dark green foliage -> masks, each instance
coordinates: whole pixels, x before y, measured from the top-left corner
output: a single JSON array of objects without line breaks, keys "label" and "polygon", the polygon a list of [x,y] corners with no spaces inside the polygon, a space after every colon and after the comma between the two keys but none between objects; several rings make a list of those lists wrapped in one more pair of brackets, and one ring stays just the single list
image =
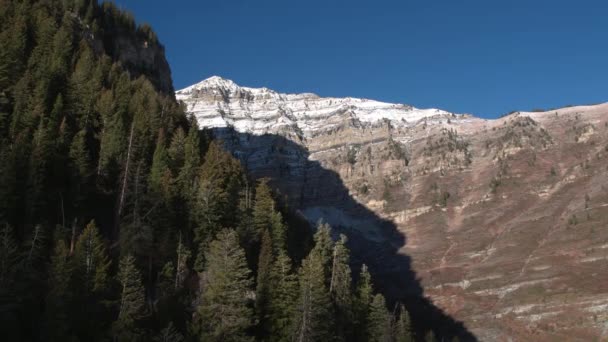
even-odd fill
[{"label": "dark green foliage", "polygon": [[353,328],[352,324],[354,316],[353,307],[352,285],[351,272],[349,264],[349,252],[346,246],[346,237],[342,234],[334,246],[330,284],[330,292],[333,301],[336,314],[336,332],[337,338],[346,341],[352,340],[352,336]]},{"label": "dark green foliage", "polygon": [[370,307],[368,326],[367,329],[369,333],[369,341],[382,342],[390,342],[392,337],[391,326],[391,316],[387,311],[384,297],[380,294],[376,294],[373,298]]},{"label": "dark green foliage", "polygon": [[448,200],[450,197],[451,196],[449,192],[445,191],[442,191],[439,197],[439,204],[443,207],[447,207]]},{"label": "dark green foliage", "polygon": [[291,261],[284,251],[280,251],[273,265],[271,275],[270,302],[269,327],[269,340],[276,341],[282,341],[291,340],[296,330],[294,325],[298,298],[298,282],[297,275],[293,272]]},{"label": "dark green foliage", "polygon": [[150,169],[148,184],[150,192],[158,198],[158,200],[167,202],[171,199],[172,181],[173,176],[171,172],[169,155],[165,146],[165,142],[164,133],[161,132],[158,136],[152,162]]},{"label": "dark green foliage", "polygon": [[394,327],[394,338],[395,342],[411,342],[413,341],[411,325],[410,318],[409,314],[407,310],[402,304],[397,307],[399,308],[398,317],[393,317]]},{"label": "dark green foliage", "polygon": [[195,184],[197,184],[200,164],[200,143],[198,131],[198,127],[194,118],[191,122],[191,126],[188,132],[184,146],[183,166],[179,171],[177,179],[179,187],[188,200],[192,200],[192,190]]},{"label": "dark green foliage", "polygon": [[[331,255],[325,255],[324,246],[318,243],[315,247],[303,262],[299,273],[300,291],[300,297],[298,301],[298,307],[296,311],[296,332],[295,339],[300,342],[309,341],[320,341],[329,340],[333,337],[332,328],[332,306],[327,284],[327,264],[326,259]],[[322,230],[316,234],[325,234]]]},{"label": "dark green foliage", "polygon": [[162,329],[158,335],[154,337],[153,341],[156,342],[180,342],[184,341],[184,338],[182,334],[178,331],[176,329],[173,324],[174,323],[169,323],[169,325],[163,329]]},{"label": "dark green foliage", "polygon": [[135,259],[130,254],[121,260],[117,277],[120,287],[120,297],[119,302],[118,317],[112,325],[112,333],[115,341],[136,341],[141,340],[142,334],[136,323],[145,315],[145,304],[144,289],[141,280],[141,276],[135,265]]},{"label": "dark green foliage", "polygon": [[262,330],[261,334],[265,335],[265,333],[268,329],[267,325],[270,306],[272,265],[273,260],[272,241],[268,229],[265,229],[262,237],[257,270],[256,304],[256,313]]},{"label": "dark green foliage", "polygon": [[18,273],[22,267],[17,243],[14,238],[12,230],[10,226],[5,224],[0,229],[0,322],[3,322],[4,332],[5,336],[19,338],[20,334],[17,328],[18,320],[18,316],[17,312],[19,304],[15,297],[17,295]]},{"label": "dark green foliage", "polygon": [[86,226],[86,227],[79,237],[75,247],[73,261],[76,275],[78,278],[78,283],[82,289],[84,295],[88,295],[105,291],[109,285],[109,269],[111,261],[108,258],[105,247],[97,228],[93,221]]},{"label": "dark green foliage", "polygon": [[266,179],[260,181],[256,189],[255,201],[253,209],[253,224],[258,234],[262,234],[266,230],[271,229],[272,215],[275,210],[275,203],[272,197],[271,192]]},{"label": "dark green foliage", "polygon": [[490,191],[492,194],[496,194],[498,188],[501,184],[502,182],[500,177],[493,177],[490,183],[489,188],[490,186]]},{"label": "dark green foliage", "polygon": [[436,336],[434,332],[432,331],[428,331],[425,336],[424,342],[437,342],[439,341]]},{"label": "dark green foliage", "polygon": [[70,286],[73,269],[73,265],[69,261],[69,249],[64,240],[60,238],[55,243],[55,247],[53,253],[49,270],[48,283],[49,287],[45,302],[47,308],[44,319],[45,324],[43,336],[48,340],[68,340],[72,338],[68,330],[69,306],[73,299]]},{"label": "dark green foliage", "polygon": [[177,254],[176,268],[175,273],[174,290],[177,291],[183,286],[185,281],[189,274],[189,270],[188,263],[191,256],[191,251],[187,248],[185,246],[182,241],[182,236],[181,232],[180,232],[177,250],[176,254]]},{"label": "dark green foliage", "polygon": [[237,227],[239,191],[244,182],[244,176],[242,168],[239,162],[227,152],[223,150],[218,142],[212,142],[205,156],[205,161],[201,167],[198,189],[196,194],[195,217],[197,224],[195,231],[195,241],[199,246],[196,262],[196,268],[199,272],[204,266],[204,258],[203,251],[208,241],[213,238],[221,228]]},{"label": "dark green foliage", "polygon": [[401,160],[403,160],[405,166],[408,166],[409,162],[409,160],[406,149],[404,145],[394,140],[393,140],[391,136],[388,141],[388,146],[389,158]]},{"label": "dark green foliage", "polygon": [[314,253],[318,255],[318,260],[321,264],[323,271],[323,277],[326,287],[329,288],[330,284],[332,266],[333,256],[333,249],[334,243],[331,236],[331,228],[328,223],[319,222],[317,226],[317,231],[314,236],[315,245],[310,254]]},{"label": "dark green foliage", "polygon": [[574,226],[578,224],[578,219],[576,215],[574,214],[573,214],[569,217],[568,221],[568,225],[570,225]]},{"label": "dark green foliage", "polygon": [[351,146],[348,148],[347,157],[347,162],[352,165],[356,164],[357,160],[357,155],[359,148],[358,146]]},{"label": "dark green foliage", "polygon": [[230,230],[222,230],[217,235],[217,239],[212,241],[206,251],[206,267],[202,277],[204,284],[202,285],[201,304],[197,309],[200,318],[197,322],[201,341],[240,341],[249,340],[246,334],[247,330],[252,327],[254,320],[252,311],[248,303],[247,293],[252,284],[250,271],[247,267],[244,251],[239,245],[236,233]]},{"label": "dark green foliage", "polygon": [[369,338],[369,315],[373,294],[373,290],[371,280],[371,276],[365,264],[363,264],[361,270],[356,290],[356,295],[354,299],[355,303],[354,302],[355,328],[355,337],[357,341],[367,341]]},{"label": "dark green foliage", "polygon": [[107,306],[101,301],[107,297],[110,286],[110,267],[111,263],[106,251],[105,245],[94,222],[90,222],[78,238],[71,260],[73,269],[72,284],[72,293],[75,297],[76,306],[71,313],[73,327],[77,336],[82,339],[94,339],[101,335],[107,327],[98,317],[102,317],[107,314]]},{"label": "dark green foliage", "polygon": [[13,232],[10,226],[5,224],[0,231],[0,285],[2,289],[10,289],[20,262],[18,253],[19,253],[17,244],[14,239]]}]

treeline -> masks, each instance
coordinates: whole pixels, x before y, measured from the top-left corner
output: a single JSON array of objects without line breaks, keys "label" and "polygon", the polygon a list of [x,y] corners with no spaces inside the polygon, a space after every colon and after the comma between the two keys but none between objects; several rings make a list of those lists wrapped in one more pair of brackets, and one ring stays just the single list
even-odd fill
[{"label": "treeline", "polygon": [[400,305],[388,311],[383,296],[374,293],[370,274],[364,266],[356,278],[351,273],[345,237],[333,241],[330,226],[320,223],[314,238],[307,223],[275,197],[266,180],[251,181],[239,163],[205,132],[200,131],[194,118],[187,116],[171,94],[164,91],[154,70],[122,65],[110,40],[123,33],[159,44],[149,27],[136,27],[132,17],[111,5],[89,0],[0,0],[0,194],[0,336],[6,341],[237,341],[245,340],[296,341],[408,341],[412,337],[407,311]]}]

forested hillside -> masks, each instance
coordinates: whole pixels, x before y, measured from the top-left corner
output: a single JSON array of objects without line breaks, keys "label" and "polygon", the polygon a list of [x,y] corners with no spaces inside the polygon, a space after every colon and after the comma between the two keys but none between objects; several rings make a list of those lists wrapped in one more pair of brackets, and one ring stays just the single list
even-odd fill
[{"label": "forested hillside", "polygon": [[412,335],[407,312],[400,304],[388,311],[383,296],[374,292],[371,277],[365,266],[353,277],[345,237],[336,237],[327,224],[320,223],[314,236],[306,223],[276,195],[265,180],[251,180],[241,165],[210,134],[200,131],[194,119],[185,115],[174,96],[164,49],[149,26],[137,26],[132,16],[107,3],[100,5],[94,0],[0,0],[0,237],[0,335],[4,341],[230,341],[253,340],[288,341],[407,341],[413,338],[433,340],[435,336]]}]

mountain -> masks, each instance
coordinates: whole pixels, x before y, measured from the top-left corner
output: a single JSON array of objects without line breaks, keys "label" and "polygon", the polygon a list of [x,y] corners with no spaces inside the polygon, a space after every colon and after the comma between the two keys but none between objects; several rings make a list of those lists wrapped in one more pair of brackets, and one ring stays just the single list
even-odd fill
[{"label": "mountain", "polygon": [[[246,88],[219,77],[213,77],[176,92],[176,96],[198,120],[200,127],[213,129],[215,133],[254,176],[270,178],[273,185],[311,222],[322,219],[350,235],[352,253],[371,265],[383,282],[384,290],[395,298],[407,300],[422,293],[435,305],[464,324],[481,340],[525,340],[550,341],[560,338],[585,340],[608,337],[608,228],[608,104],[562,108],[539,112],[516,112],[493,121],[434,109],[419,109],[406,105],[351,98],[325,98],[312,94],[282,94],[266,88]],[[418,280],[423,288],[415,288]]]},{"label": "mountain", "polygon": [[[378,248],[370,248],[370,236],[320,223],[315,234],[293,203],[314,200],[322,192],[338,206],[358,213],[357,217],[390,230],[395,227],[354,201],[336,173],[309,160],[307,149],[282,135],[241,133],[229,127],[216,128],[217,137],[244,151],[233,150],[237,156],[245,157],[255,177],[212,136],[200,130],[196,120],[177,102],[162,44],[148,24],[137,25],[133,16],[109,2],[99,4],[97,0],[1,0],[0,5],[0,233],[0,332],[6,341],[155,341],[293,340],[310,341],[342,340],[349,341],[391,340],[430,337],[476,341],[467,329],[423,298],[413,273],[400,272],[416,291],[407,304],[387,307],[383,287],[404,282],[381,280],[388,261],[408,270],[410,261],[395,253],[378,234]],[[272,189],[264,179],[251,182],[264,171],[294,176],[289,179],[279,177],[281,188]],[[360,261],[371,261],[369,272]],[[225,94],[234,94],[225,81]],[[358,248],[351,259],[349,249]]]},{"label": "mountain", "polygon": [[303,138],[309,138],[338,129],[344,125],[350,125],[354,127],[375,125],[387,122],[396,127],[408,127],[414,125],[421,120],[439,121],[451,117],[459,121],[470,117],[465,115],[457,115],[437,109],[418,109],[408,105],[387,103],[367,99],[347,98],[323,98],[311,93],[297,94],[282,94],[267,88],[254,88],[242,87],[229,80],[214,76],[196,84],[177,91],[175,96],[187,104],[187,110],[196,116],[202,127],[234,127],[238,132],[257,134],[278,134]]}]

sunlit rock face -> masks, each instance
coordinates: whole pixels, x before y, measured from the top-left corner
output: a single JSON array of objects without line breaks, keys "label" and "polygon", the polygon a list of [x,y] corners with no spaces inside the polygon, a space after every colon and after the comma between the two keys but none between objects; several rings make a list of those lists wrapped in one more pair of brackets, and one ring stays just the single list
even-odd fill
[{"label": "sunlit rock face", "polygon": [[[314,223],[319,218],[381,246],[388,246],[411,258],[411,265],[427,296],[434,304],[462,322],[481,340],[553,341],[557,339],[599,340],[608,339],[608,105],[580,106],[534,113],[518,112],[493,121],[431,109],[419,109],[406,105],[351,98],[323,98],[313,94],[282,94],[271,90],[241,87],[229,80],[214,77],[176,92],[176,96],[197,118],[201,127],[214,128],[216,133],[254,175],[271,178],[290,204]],[[376,259],[376,266],[395,276],[404,271],[399,264],[383,258],[381,251],[358,251]],[[394,233],[376,222],[374,215],[386,220],[395,228]],[[384,287],[397,294],[409,289]]]}]

